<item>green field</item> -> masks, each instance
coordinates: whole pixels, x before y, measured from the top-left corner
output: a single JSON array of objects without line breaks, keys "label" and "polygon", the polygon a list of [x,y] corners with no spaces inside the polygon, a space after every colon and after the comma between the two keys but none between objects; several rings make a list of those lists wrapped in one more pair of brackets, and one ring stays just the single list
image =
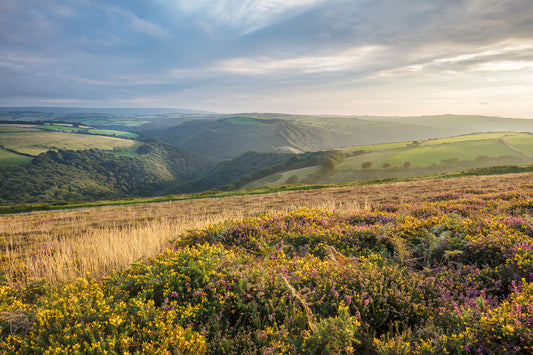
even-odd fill
[{"label": "green field", "polygon": [[10,167],[29,164],[31,162],[32,158],[27,156],[14,153],[0,148],[0,167]]},{"label": "green field", "polygon": [[[272,186],[285,184],[294,181],[305,184],[320,183],[339,183],[351,181],[362,181],[393,178],[404,178],[442,173],[482,167],[518,164],[531,164],[533,155],[533,135],[526,133],[499,132],[474,134],[415,142],[411,141],[405,142],[359,146],[340,149],[346,154],[346,158],[340,162],[334,171],[323,172],[319,166],[281,172],[249,183],[243,188],[254,188],[262,186]],[[363,169],[362,164],[370,162],[371,168]],[[404,167],[405,162],[411,163],[408,168]],[[351,156],[355,151],[360,153]]]},{"label": "green field", "polygon": [[502,138],[503,140],[522,152],[529,157],[533,157],[533,136],[529,134],[523,134],[521,135],[514,135]]},{"label": "green field", "polygon": [[[506,156],[533,156],[533,135],[527,133],[496,132],[492,133],[482,133],[422,141],[415,145],[411,142],[370,145],[343,149],[345,153],[360,150],[371,152],[384,151],[389,153],[385,159],[382,154],[376,159],[371,155],[366,156],[366,161],[371,161],[375,167],[388,163],[393,167],[401,167],[406,161],[410,161],[413,166],[426,167],[440,164],[442,160],[450,159],[467,160],[474,160],[481,156],[496,158]],[[353,162],[358,164],[362,158],[360,157]],[[353,164],[349,164],[347,159],[347,164],[354,168]]]},{"label": "green field", "polygon": [[114,137],[130,139],[134,139],[138,137],[138,135],[134,133],[114,130],[109,130],[90,128],[82,128],[74,127],[66,125],[42,125],[35,128],[46,130],[57,131],[68,133],[76,133],[97,135]]},{"label": "green field", "polygon": [[514,133],[490,132],[488,133],[479,133],[443,138],[425,141],[423,145],[431,145],[447,143],[454,143],[467,141],[480,140],[490,140],[499,139],[508,135],[517,136],[532,136],[528,134]]},{"label": "green field", "polygon": [[262,125],[267,123],[263,121],[267,121],[267,120],[259,118],[239,117],[233,117],[228,119],[229,122],[234,125]]},{"label": "green field", "polygon": [[454,143],[448,143],[425,145],[420,147],[408,149],[391,154],[381,162],[381,164],[388,163],[393,166],[400,167],[407,161],[411,162],[413,166],[426,167],[434,164],[438,164],[443,160],[447,159],[472,160],[479,156],[485,155],[491,157],[497,157],[509,155],[519,155],[503,143],[498,140],[487,140],[476,141],[461,141]]},{"label": "green field", "polygon": [[[118,155],[136,156],[136,150],[142,143],[131,139],[127,139],[99,135],[68,133],[64,132],[48,131],[25,127],[10,127],[2,126],[0,129],[0,145],[13,151],[34,156],[52,149],[76,150],[91,149],[96,149],[110,151]],[[0,154],[0,166],[9,166],[26,164],[30,162],[32,158],[23,156],[10,152]],[[52,127],[63,130],[74,129],[71,127],[57,126]]]},{"label": "green field", "polygon": [[346,148],[340,150],[348,154],[355,151],[359,151],[363,150],[367,152],[379,151],[396,149],[403,148],[407,147],[408,145],[412,143],[413,142],[395,142],[393,143],[389,143],[370,145]]}]

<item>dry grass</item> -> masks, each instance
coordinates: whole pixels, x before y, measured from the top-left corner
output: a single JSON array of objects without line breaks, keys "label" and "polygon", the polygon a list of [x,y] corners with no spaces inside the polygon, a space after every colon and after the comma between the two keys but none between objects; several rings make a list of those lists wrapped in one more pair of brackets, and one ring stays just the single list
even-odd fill
[{"label": "dry grass", "polygon": [[237,220],[263,213],[273,213],[284,212],[302,207],[323,208],[344,212],[369,209],[386,204],[398,205],[422,200],[427,197],[456,191],[465,194],[480,194],[490,192],[505,191],[522,186],[530,187],[533,182],[533,173],[496,176],[470,177],[455,179],[442,179],[367,186],[330,188],[319,190],[286,192],[261,195],[253,195],[122,206],[88,208],[73,210],[42,212],[0,216],[0,233],[2,273],[9,284],[24,284],[30,280],[43,278],[50,282],[61,281],[89,275],[97,278],[115,270],[121,270],[140,258],[153,256],[161,252],[168,244],[170,240],[191,229],[204,228],[210,225],[232,219]]}]

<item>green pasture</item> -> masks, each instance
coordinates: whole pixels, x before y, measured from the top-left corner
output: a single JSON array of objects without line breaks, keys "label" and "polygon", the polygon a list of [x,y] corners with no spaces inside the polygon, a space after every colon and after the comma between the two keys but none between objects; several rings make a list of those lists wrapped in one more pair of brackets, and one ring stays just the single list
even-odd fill
[{"label": "green pasture", "polygon": [[444,138],[437,139],[424,141],[422,145],[436,145],[446,143],[454,143],[470,141],[483,140],[495,140],[500,139],[506,136],[522,135],[521,133],[507,132],[490,132],[488,133],[477,133]]},{"label": "green pasture", "polygon": [[0,148],[0,167],[10,167],[24,165],[31,163],[32,158],[27,156],[22,155]]},{"label": "green pasture", "polygon": [[530,157],[533,157],[533,135],[524,133],[525,134],[514,135],[502,138],[503,140],[522,152]]},{"label": "green pasture", "polygon": [[115,148],[111,151],[108,151],[118,156],[137,157],[140,155],[137,153],[137,149],[145,143],[140,141],[133,141],[133,144],[126,149],[119,148]]},{"label": "green pasture", "polygon": [[415,166],[423,167],[438,164],[443,160],[447,159],[472,160],[479,156],[498,157],[508,155],[520,155],[517,152],[509,148],[506,144],[499,140],[491,140],[487,139],[485,140],[468,141],[453,143],[446,143],[427,145],[392,153],[390,156],[383,160],[380,164],[389,163],[393,166],[402,166],[404,162],[409,161]]},{"label": "green pasture", "polygon": [[134,133],[114,130],[110,130],[89,128],[81,128],[69,126],[61,125],[43,125],[37,127],[40,129],[55,131],[59,131],[69,133],[77,133],[98,135],[115,137],[131,139],[134,139],[138,137],[138,135]]},{"label": "green pasture", "polygon": [[232,117],[227,120],[232,124],[235,125],[263,125],[265,120],[257,119],[258,118],[240,117]]},{"label": "green pasture", "polygon": [[[416,146],[412,141],[352,147],[341,149],[347,156],[343,161],[339,163],[334,171],[324,172],[320,165],[306,168],[280,172],[249,183],[244,188],[255,188],[261,186],[272,186],[290,183],[308,184],[313,183],[337,183],[349,181],[363,181],[376,179],[403,178],[449,172],[460,169],[477,168],[484,166],[499,165],[507,161],[513,164],[527,164],[526,155],[533,158],[533,135],[526,133],[498,132],[490,133],[472,134],[454,137],[421,141]],[[456,160],[458,164],[442,164],[443,160]],[[368,169],[363,169],[362,164],[371,161],[372,167]],[[411,168],[403,168],[404,162],[411,162]],[[365,152],[350,157],[350,153],[357,151]],[[390,168],[382,168],[385,163],[391,164]],[[477,157],[487,157],[481,160]],[[501,157],[508,157],[502,161]]]},{"label": "green pasture", "polygon": [[134,147],[136,143],[135,140],[112,137],[95,135],[79,134],[50,131],[29,131],[22,129],[8,132],[0,132],[0,144],[9,149],[22,153],[34,156],[52,149],[78,150],[89,149],[94,149],[114,151],[126,150],[128,151]]},{"label": "green pasture", "polygon": [[398,149],[407,147],[408,145],[412,143],[413,142],[395,142],[393,143],[387,143],[370,145],[353,147],[341,149],[339,150],[343,151],[348,154],[348,153],[356,151],[360,151],[362,150],[366,152],[379,151]]},{"label": "green pasture", "polygon": [[117,126],[136,127],[151,122],[144,120],[139,120],[135,118],[121,117],[104,117],[100,118],[89,118],[69,119],[69,121],[73,121],[81,123],[88,126]]}]

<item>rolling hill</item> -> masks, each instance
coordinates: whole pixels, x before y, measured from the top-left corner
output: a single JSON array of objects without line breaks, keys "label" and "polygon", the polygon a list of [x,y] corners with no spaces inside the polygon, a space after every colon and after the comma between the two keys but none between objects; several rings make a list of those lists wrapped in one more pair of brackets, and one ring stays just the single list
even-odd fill
[{"label": "rolling hill", "polygon": [[319,184],[407,177],[420,176],[467,169],[492,166],[533,164],[533,135],[529,133],[496,132],[464,135],[423,141],[414,141],[352,147],[338,150],[344,156],[333,169],[327,169],[320,163],[308,167],[279,171],[243,185],[242,188],[253,188],[261,186],[274,186],[289,183]]},{"label": "rolling hill", "polygon": [[0,205],[8,205],[27,203],[39,203],[69,201],[91,201],[102,199],[158,195],[170,185],[188,182],[212,164],[211,160],[193,153],[183,151],[178,148],[162,143],[151,142],[140,146],[136,152],[136,156],[117,155],[99,150],[90,149],[76,150],[56,149],[41,153],[32,159],[30,164],[13,167],[0,167]]},{"label": "rolling hill", "polygon": [[[152,196],[215,190],[227,190],[291,184],[335,183],[419,176],[496,165],[531,164],[533,149],[530,134],[516,132],[533,132],[533,120],[491,117],[446,115],[421,117],[333,117],[254,113],[229,115],[159,111],[140,111],[136,113],[113,111],[100,113],[96,110],[33,110],[0,110],[0,167],[2,204],[104,199],[120,197]],[[488,132],[502,130],[508,133]]]},{"label": "rolling hill", "polygon": [[221,159],[231,159],[251,150],[261,152],[297,152],[328,150],[360,145],[432,139],[479,132],[507,131],[518,132],[533,132],[533,120],[477,116],[461,116],[449,115],[421,117],[336,117],[301,116],[274,114],[241,114],[221,118],[215,117],[207,117],[203,119],[186,121],[172,127],[145,130],[141,127],[137,131],[154,138],[180,147],[187,150]]}]

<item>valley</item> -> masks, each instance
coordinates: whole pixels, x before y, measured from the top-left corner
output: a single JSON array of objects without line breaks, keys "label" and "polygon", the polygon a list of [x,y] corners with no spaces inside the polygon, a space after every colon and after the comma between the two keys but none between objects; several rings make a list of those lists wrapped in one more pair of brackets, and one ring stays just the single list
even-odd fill
[{"label": "valley", "polygon": [[[264,186],[328,184],[417,177],[492,166],[515,165],[530,165],[533,151],[533,125],[530,120],[479,116],[372,117],[347,117],[302,116],[278,114],[236,114],[226,115],[196,112],[174,112],[167,110],[140,110],[136,113],[125,110],[43,109],[35,108],[28,110],[9,108],[0,111],[1,124],[0,129],[0,205],[62,203],[108,199],[146,197],[221,190],[252,189]],[[122,170],[129,178],[123,181],[113,175]],[[98,155],[98,159],[86,159],[83,154]],[[65,154],[69,159],[57,158]]]},{"label": "valley", "polygon": [[0,353],[146,352],[215,353],[417,353],[501,353],[509,349],[528,352],[533,346],[532,334],[533,231],[533,136],[530,121],[487,117],[440,116],[416,118],[298,116],[274,114],[219,115],[207,113],[146,112],[139,114],[120,112],[19,112],[2,120],[0,138]]}]

